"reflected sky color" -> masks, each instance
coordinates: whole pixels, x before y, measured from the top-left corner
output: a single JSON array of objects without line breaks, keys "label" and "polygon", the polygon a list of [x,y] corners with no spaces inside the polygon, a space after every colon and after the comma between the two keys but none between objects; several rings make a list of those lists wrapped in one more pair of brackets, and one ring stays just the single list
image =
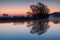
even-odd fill
[{"label": "reflected sky color", "polygon": [[11,15],[26,15],[26,12],[30,10],[29,6],[32,4],[37,4],[35,3],[40,2],[46,4],[51,11],[52,12],[60,12],[60,0],[0,0],[0,15],[2,15],[4,13]]},{"label": "reflected sky color", "polygon": [[[24,24],[18,23],[19,24],[15,23],[11,22],[12,23],[0,23],[0,40],[60,40],[59,36],[60,38],[60,26],[59,28],[60,24],[60,23],[58,24],[52,23],[54,22],[49,21],[48,25],[50,26],[48,30],[47,29],[47,33],[46,31],[45,33],[41,35],[35,34],[31,34],[30,32],[31,28],[27,27],[28,23],[31,23],[29,22],[24,22]],[[38,21],[37,23],[39,23]],[[33,22],[33,21],[32,20],[32,22]]]}]

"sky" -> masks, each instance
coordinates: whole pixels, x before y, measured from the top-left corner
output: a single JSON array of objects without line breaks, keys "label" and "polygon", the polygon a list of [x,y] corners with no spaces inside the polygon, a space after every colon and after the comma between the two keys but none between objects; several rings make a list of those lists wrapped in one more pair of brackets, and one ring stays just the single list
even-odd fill
[{"label": "sky", "polygon": [[30,11],[30,7],[29,6],[33,4],[37,4],[37,2],[40,2],[46,5],[47,5],[50,10],[50,13],[55,12],[60,12],[60,0],[0,0],[0,15],[4,14],[13,15],[26,15],[26,12],[29,11]]}]

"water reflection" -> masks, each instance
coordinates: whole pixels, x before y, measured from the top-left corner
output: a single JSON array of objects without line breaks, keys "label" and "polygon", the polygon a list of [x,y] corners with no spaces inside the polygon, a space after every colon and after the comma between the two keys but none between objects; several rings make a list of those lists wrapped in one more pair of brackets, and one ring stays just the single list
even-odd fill
[{"label": "water reflection", "polygon": [[60,18],[54,18],[49,20],[54,23],[55,24],[56,24],[60,23]]},{"label": "water reflection", "polygon": [[[40,20],[30,20],[24,21],[26,20],[22,21],[13,21],[15,22],[11,21],[0,21],[0,39],[9,39],[7,40],[12,39],[10,40],[14,39],[12,40],[16,39],[19,40],[17,39],[24,40],[30,40],[28,39],[33,40],[46,40],[44,39],[49,40],[50,38],[50,40],[54,39],[53,40],[57,39],[58,40],[60,39],[59,36],[60,38],[60,26],[59,28],[60,24],[57,24],[57,25],[54,23],[52,22],[55,22],[60,23],[59,21],[60,21],[59,19],[53,19],[55,20],[50,19],[52,20],[45,19],[41,20],[43,19]],[[33,35],[34,34],[36,35]],[[39,36],[40,35],[42,36]],[[53,36],[52,37],[52,35],[53,35]],[[25,37],[24,38],[24,36],[25,36]]]},{"label": "water reflection", "polygon": [[[33,20],[21,21],[13,21],[15,22],[11,21],[0,21],[0,25],[2,23],[13,23],[13,25],[24,25],[24,28],[27,24],[27,27],[31,28],[30,31],[30,33],[35,34],[41,35],[42,34],[46,32],[47,32],[47,31],[49,27],[48,23],[51,21],[55,24],[60,23],[60,19],[49,20],[47,19],[43,19],[39,20]],[[27,23],[26,24],[26,25],[23,24]]]},{"label": "water reflection", "polygon": [[49,27],[48,23],[48,19],[44,19],[42,20],[38,20],[32,21],[30,24],[29,22],[27,26],[30,27],[32,27],[30,31],[30,33],[35,34],[35,33],[39,35],[43,34],[43,33],[47,32],[47,31]]},{"label": "water reflection", "polygon": [[19,25],[17,24],[21,25],[20,24],[22,25],[26,22],[22,21],[18,22],[17,20],[17,22],[13,22],[13,25]]},{"label": "water reflection", "polygon": [[47,31],[49,27],[48,22],[49,22],[48,19],[43,19],[39,20],[33,20],[29,21],[31,20],[25,21],[13,21],[15,22],[8,21],[4,22],[6,21],[2,22],[0,22],[1,23],[13,23],[13,25],[19,25],[17,24],[21,25],[24,25],[26,22],[27,26],[27,27],[31,27],[30,32],[30,33],[35,34],[35,33],[39,35],[43,34],[43,33],[47,32]]}]

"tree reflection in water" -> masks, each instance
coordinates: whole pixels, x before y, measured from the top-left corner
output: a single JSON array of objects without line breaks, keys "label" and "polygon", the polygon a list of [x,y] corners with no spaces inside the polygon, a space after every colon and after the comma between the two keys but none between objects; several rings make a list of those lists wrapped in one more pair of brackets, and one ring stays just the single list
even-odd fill
[{"label": "tree reflection in water", "polygon": [[28,23],[27,27],[28,25],[28,27],[32,27],[30,33],[35,34],[35,33],[39,35],[43,34],[43,33],[47,32],[48,28],[49,28],[48,21],[49,20],[36,20],[38,21],[34,20],[36,21],[32,21],[32,23]]}]

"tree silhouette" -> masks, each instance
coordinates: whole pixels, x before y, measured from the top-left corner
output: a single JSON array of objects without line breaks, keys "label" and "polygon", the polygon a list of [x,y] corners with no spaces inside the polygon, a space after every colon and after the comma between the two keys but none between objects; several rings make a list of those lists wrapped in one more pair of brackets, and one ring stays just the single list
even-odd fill
[{"label": "tree silhouette", "polygon": [[50,10],[49,10],[47,6],[39,2],[38,1],[37,5],[30,5],[31,12],[27,12],[30,16],[30,14],[34,17],[41,18],[46,17]]},{"label": "tree silhouette", "polygon": [[35,34],[35,33],[39,35],[43,34],[43,33],[47,32],[48,28],[49,28],[48,21],[49,20],[41,20],[37,21],[34,21],[26,26],[31,27],[32,27],[30,31],[30,33]]}]

